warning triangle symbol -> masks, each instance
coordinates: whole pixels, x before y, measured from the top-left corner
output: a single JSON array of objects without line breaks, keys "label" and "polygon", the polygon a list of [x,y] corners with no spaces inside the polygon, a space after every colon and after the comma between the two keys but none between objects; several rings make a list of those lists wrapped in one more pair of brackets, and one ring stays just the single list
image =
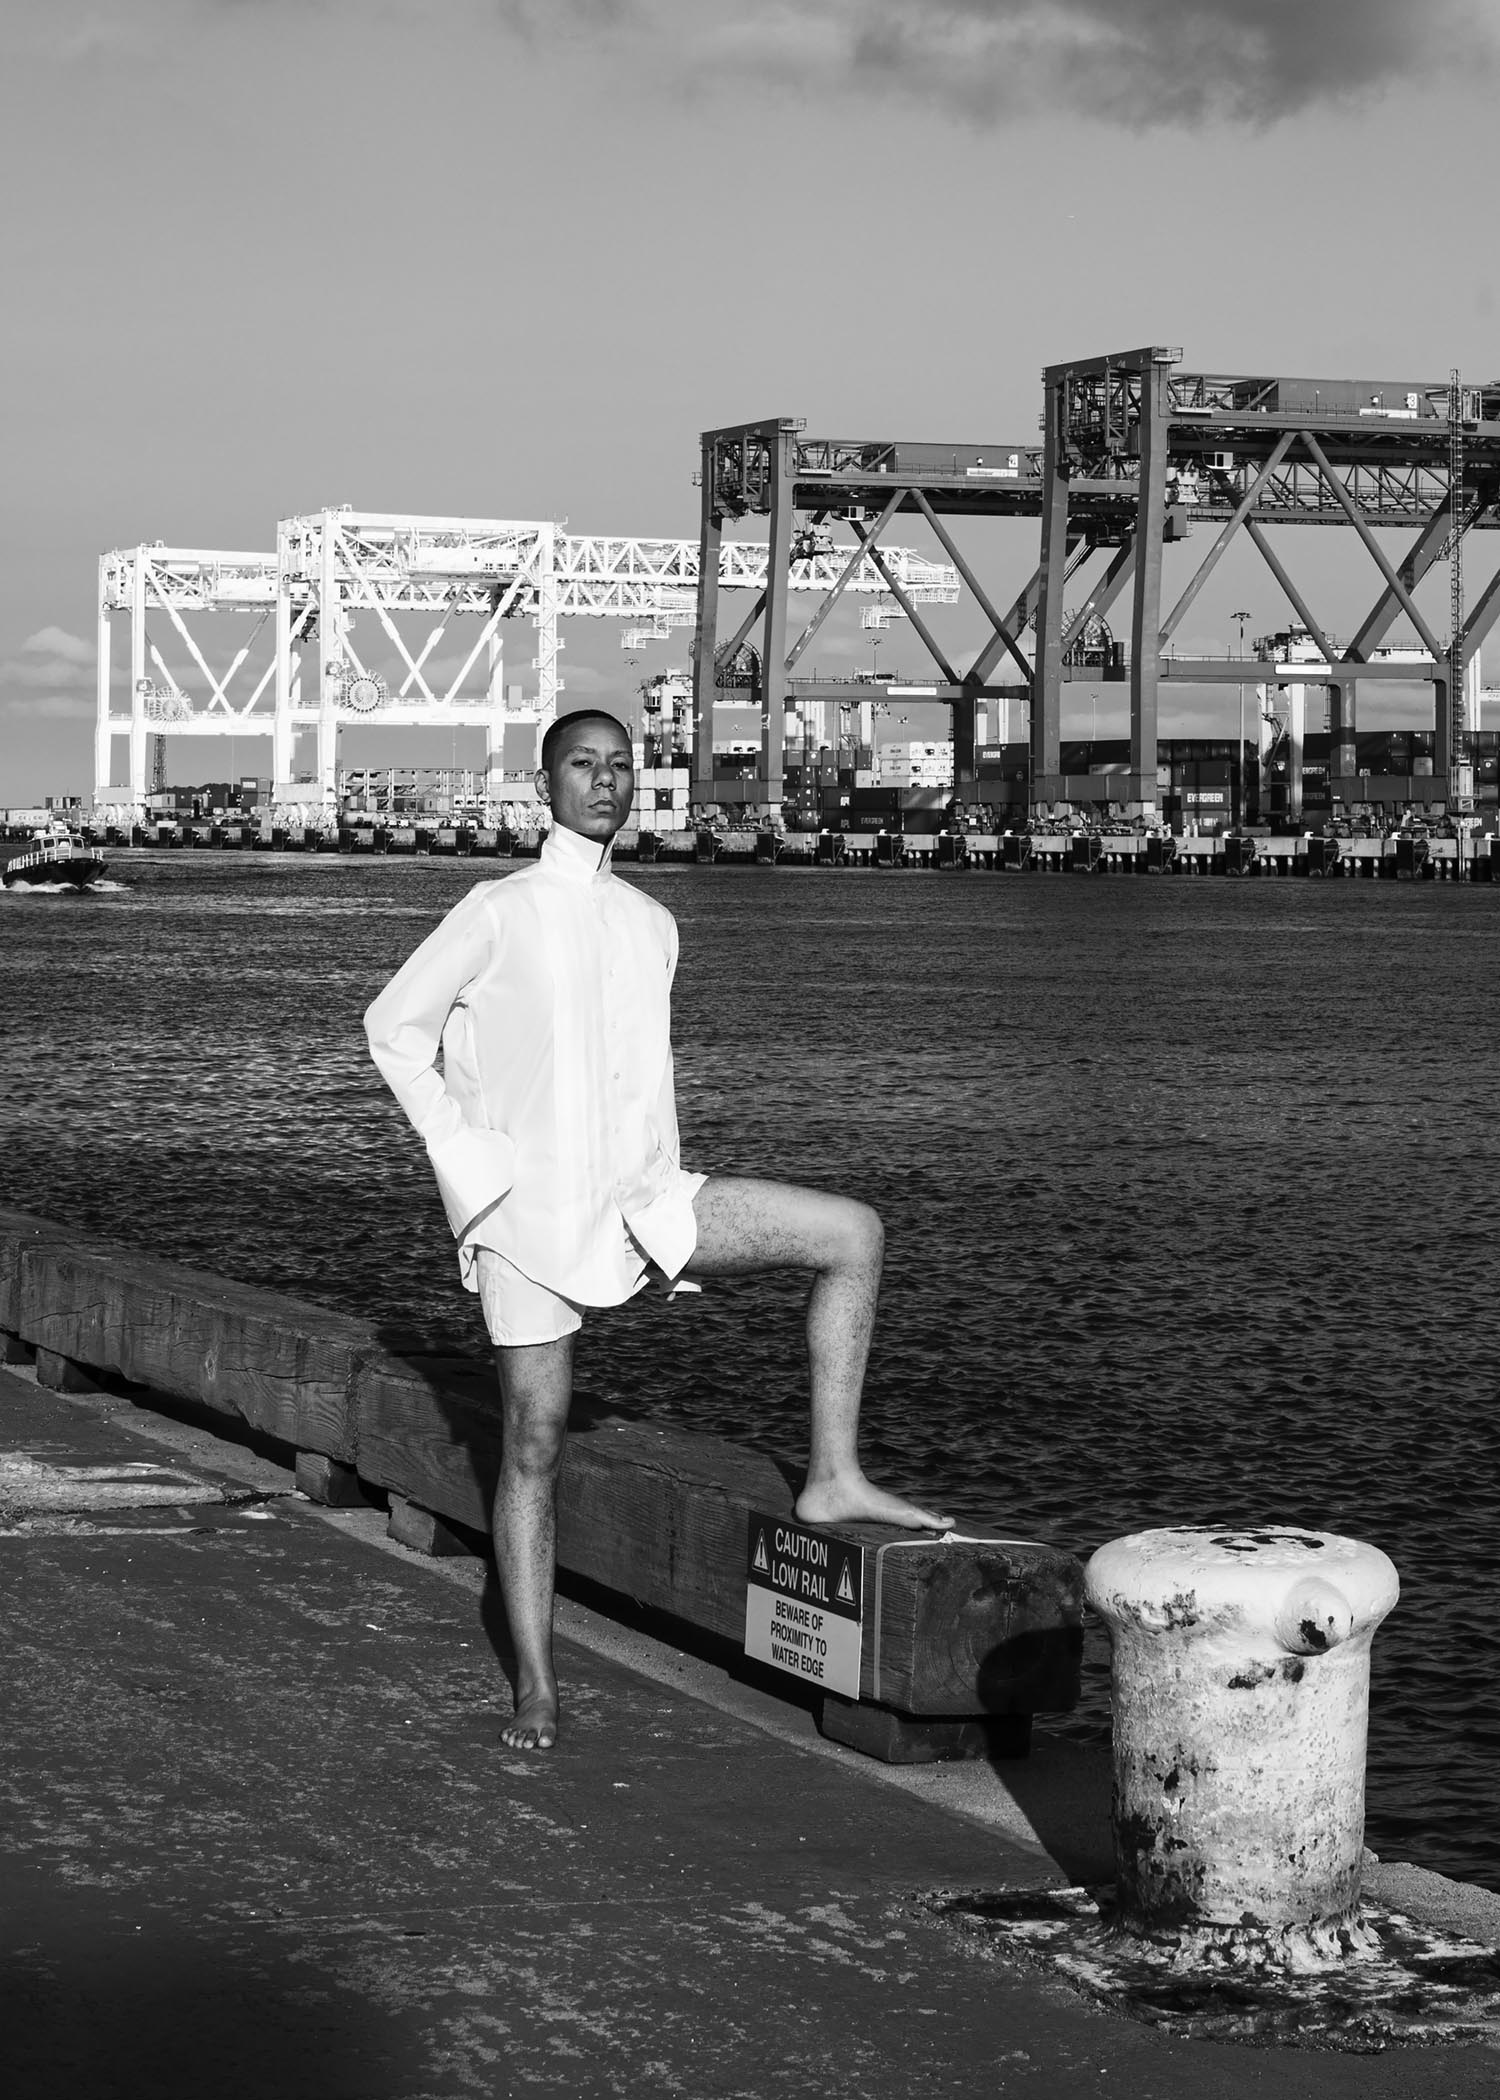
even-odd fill
[{"label": "warning triangle symbol", "polygon": [[760,1530],[757,1535],[757,1541],[753,1558],[753,1566],[755,1570],[764,1572],[768,1571],[769,1567],[764,1531]]},{"label": "warning triangle symbol", "polygon": [[838,1601],[854,1603],[854,1593],[851,1579],[849,1562],[846,1558],[842,1563],[836,1594]]}]

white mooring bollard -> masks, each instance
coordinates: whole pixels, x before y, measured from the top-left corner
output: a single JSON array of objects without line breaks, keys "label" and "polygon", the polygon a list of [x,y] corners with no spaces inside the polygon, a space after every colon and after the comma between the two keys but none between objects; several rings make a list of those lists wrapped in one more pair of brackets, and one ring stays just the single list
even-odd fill
[{"label": "white mooring bollard", "polygon": [[1087,1569],[1087,1600],[1109,1625],[1113,1652],[1114,1835],[1121,1923],[1137,1933],[1178,1935],[1295,1967],[1366,1949],[1358,1919],[1370,1657],[1373,1634],[1400,1594],[1397,1571],[1384,1552],[1349,1538],[1280,1526],[1255,1530],[1158,1529],[1115,1540],[1096,1552]]}]

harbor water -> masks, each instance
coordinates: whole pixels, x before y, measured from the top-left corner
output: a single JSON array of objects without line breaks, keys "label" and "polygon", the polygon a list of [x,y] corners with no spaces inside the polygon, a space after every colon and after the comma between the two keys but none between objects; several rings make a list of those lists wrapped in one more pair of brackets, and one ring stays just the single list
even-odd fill
[{"label": "harbor water", "polygon": [[[888,1276],[864,1413],[870,1471],[981,1523],[1086,1551],[1112,1536],[1153,1526],[1289,1522],[1373,1541],[1398,1563],[1404,1594],[1375,1642],[1368,1835],[1376,1850],[1500,1889],[1500,1320],[1495,1287],[1500,890],[1396,884],[1169,882],[676,867],[625,871],[678,915],[683,941],[674,1012],[685,1163],[814,1183],[867,1197],[888,1224]],[[361,1009],[452,902],[503,864],[120,853],[102,894],[0,894],[0,1199],[185,1261],[390,1322],[438,1346],[483,1349],[421,1149],[366,1059]],[[690,1301],[644,1301],[593,1318],[580,1341],[578,1383],[648,1413],[794,1455],[806,1447],[799,1286],[786,1277],[716,1283]],[[1108,1728],[1103,1642],[1093,1637],[1084,1707],[1065,1725],[1102,1739]]]}]

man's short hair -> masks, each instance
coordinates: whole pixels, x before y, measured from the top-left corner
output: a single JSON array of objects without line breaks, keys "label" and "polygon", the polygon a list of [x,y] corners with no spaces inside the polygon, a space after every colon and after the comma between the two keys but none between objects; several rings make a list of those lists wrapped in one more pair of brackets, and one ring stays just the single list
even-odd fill
[{"label": "man's short hair", "polygon": [[540,754],[540,766],[543,771],[549,771],[560,735],[570,725],[589,720],[597,720],[608,724],[619,732],[628,747],[632,744],[632,736],[628,726],[606,711],[598,708],[583,708],[555,718],[544,734]]}]

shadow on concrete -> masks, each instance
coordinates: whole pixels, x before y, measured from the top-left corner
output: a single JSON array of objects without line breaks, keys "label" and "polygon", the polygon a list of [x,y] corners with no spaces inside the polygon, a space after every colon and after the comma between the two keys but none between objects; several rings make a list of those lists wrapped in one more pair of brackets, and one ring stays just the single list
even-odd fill
[{"label": "shadow on concrete", "polygon": [[1111,1760],[1096,1747],[1047,1733],[1043,1725],[1035,1731],[1030,1757],[991,1761],[993,1770],[1040,1843],[1071,1884],[1095,1888],[1114,1881],[1111,1824]]},{"label": "shadow on concrete", "polygon": [[193,1926],[146,1912],[133,1923],[127,1909],[104,1927],[88,1919],[79,1901],[59,1906],[54,1899],[24,1924],[25,1946],[6,1961],[0,2022],[0,2076],[8,2100],[263,2100],[395,2100],[425,2088],[421,2029],[332,1976],[299,1927]]}]

